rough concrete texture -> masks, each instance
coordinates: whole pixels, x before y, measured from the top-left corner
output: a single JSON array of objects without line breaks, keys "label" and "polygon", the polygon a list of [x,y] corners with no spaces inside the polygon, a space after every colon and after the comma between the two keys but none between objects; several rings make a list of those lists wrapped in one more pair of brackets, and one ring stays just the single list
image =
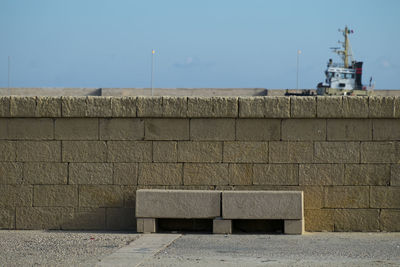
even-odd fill
[{"label": "rough concrete texture", "polygon": [[141,218],[212,218],[220,216],[221,213],[220,208],[220,198],[221,193],[217,191],[203,191],[189,190],[185,191],[179,190],[147,190],[143,189],[136,192],[137,199],[136,200],[136,217]]},{"label": "rough concrete texture", "polygon": [[238,98],[232,97],[212,97],[208,98],[204,97],[189,97],[188,100],[188,108],[187,113],[188,117],[194,117],[192,118],[201,117],[231,117],[235,118],[238,114]]},{"label": "rough concrete texture", "polygon": [[284,220],[284,233],[287,234],[303,234],[304,232],[304,219],[300,220]]},{"label": "rough concrete texture", "polygon": [[290,117],[293,118],[309,118],[316,117],[317,111],[317,101],[315,97],[290,97],[290,106],[291,108],[290,113]]},{"label": "rough concrete texture", "polygon": [[232,234],[232,220],[226,220],[219,218],[213,220],[213,234]]},{"label": "rough concrete texture", "polygon": [[137,221],[137,232],[140,233],[153,233],[157,232],[157,226],[156,219],[154,218],[138,218]]}]

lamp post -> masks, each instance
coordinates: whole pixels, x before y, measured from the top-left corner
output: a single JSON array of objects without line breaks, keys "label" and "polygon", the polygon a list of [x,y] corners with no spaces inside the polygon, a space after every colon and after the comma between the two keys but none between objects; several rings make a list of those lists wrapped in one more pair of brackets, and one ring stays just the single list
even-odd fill
[{"label": "lamp post", "polygon": [[154,68],[154,57],[155,51],[156,50],[152,49],[152,56],[151,71],[151,93],[152,97],[154,95],[153,88],[153,84]]},{"label": "lamp post", "polygon": [[298,50],[297,53],[297,73],[296,77],[297,75],[296,82],[296,88],[298,91],[299,87],[299,57],[302,51],[300,50]]}]

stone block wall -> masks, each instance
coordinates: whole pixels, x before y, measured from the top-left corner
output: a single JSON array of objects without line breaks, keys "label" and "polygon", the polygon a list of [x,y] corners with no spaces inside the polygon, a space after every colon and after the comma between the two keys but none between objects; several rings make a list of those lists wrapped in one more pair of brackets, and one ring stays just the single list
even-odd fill
[{"label": "stone block wall", "polygon": [[90,97],[0,97],[0,229],[109,229],[122,230],[135,229],[135,191],[140,188],[196,189],[213,190],[304,190],[306,231],[400,231],[400,97],[142,97]]}]

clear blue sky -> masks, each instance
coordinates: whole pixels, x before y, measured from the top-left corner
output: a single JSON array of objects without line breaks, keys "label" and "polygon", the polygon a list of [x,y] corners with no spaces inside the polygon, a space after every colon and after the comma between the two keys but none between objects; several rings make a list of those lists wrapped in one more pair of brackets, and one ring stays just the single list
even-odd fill
[{"label": "clear blue sky", "polygon": [[235,87],[296,88],[296,58],[298,48],[302,51],[300,58],[300,88],[314,88],[324,77],[323,71],[329,58],[339,59],[328,48],[338,46],[337,41],[343,38],[337,29],[347,25],[355,31],[350,40],[356,59],[364,62],[364,84],[372,75],[379,89],[400,89],[400,0],[369,1],[365,0],[306,1],[226,0],[204,0],[200,1],[178,0],[160,1],[125,0],[0,0],[0,87],[8,87],[8,56],[11,56],[11,87],[149,87],[151,74],[151,49],[156,49],[154,86],[167,88],[184,87]]}]

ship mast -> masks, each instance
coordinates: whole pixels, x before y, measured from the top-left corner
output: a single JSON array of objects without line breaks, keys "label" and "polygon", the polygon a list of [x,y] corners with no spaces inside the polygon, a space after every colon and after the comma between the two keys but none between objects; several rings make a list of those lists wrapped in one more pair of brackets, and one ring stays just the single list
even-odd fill
[{"label": "ship mast", "polygon": [[335,52],[340,55],[342,58],[344,63],[344,67],[347,68],[349,67],[348,58],[351,57],[352,57],[350,50],[351,52],[351,50],[349,42],[348,33],[349,35],[352,31],[349,30],[347,26],[346,26],[344,30],[339,29],[340,32],[343,32],[344,38],[345,36],[345,41],[343,42],[338,41],[341,43],[344,49],[345,50],[339,50]]}]

